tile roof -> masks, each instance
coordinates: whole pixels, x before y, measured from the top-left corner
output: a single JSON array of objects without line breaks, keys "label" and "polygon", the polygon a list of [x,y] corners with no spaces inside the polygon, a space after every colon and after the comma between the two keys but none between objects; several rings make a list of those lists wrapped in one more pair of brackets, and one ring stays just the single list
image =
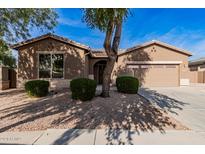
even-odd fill
[{"label": "tile roof", "polygon": [[[176,51],[186,55],[191,56],[192,54],[192,53],[183,49],[178,48],[174,46],[170,45],[160,41],[154,40],[152,40],[152,41],[141,44],[127,49],[119,49],[118,55],[120,56],[133,51],[137,49],[139,49],[153,44],[157,44],[168,48]],[[92,56],[97,57],[107,57],[107,55],[104,49],[92,49],[91,48]]]},{"label": "tile roof", "polygon": [[94,57],[105,57],[106,59],[107,55],[106,52],[103,50],[91,50],[91,56]]},{"label": "tile roof", "polygon": [[10,46],[11,48],[16,49],[20,48],[20,47],[28,44],[33,43],[37,41],[38,41],[48,38],[52,38],[60,41],[66,43],[79,47],[85,49],[90,50],[90,47],[80,43],[74,41],[67,38],[63,37],[50,33],[44,35],[42,35],[38,37],[37,37],[24,41],[18,43]]},{"label": "tile roof", "polygon": [[[92,49],[88,46],[85,45],[71,40],[67,38],[63,37],[50,33],[34,38],[9,46],[14,49],[16,49],[21,48],[19,47],[42,40],[48,38],[52,38],[60,41],[66,43],[70,44],[77,47],[85,49],[89,51],[90,51],[92,57],[107,57],[107,55],[104,49]],[[141,44],[127,49],[119,49],[118,55],[120,56],[121,55],[134,51],[134,50],[142,48],[153,44],[157,44],[165,47],[187,55],[190,56],[192,55],[191,52],[176,47],[156,40],[152,40],[152,41]]]},{"label": "tile roof", "polygon": [[[107,57],[107,55],[104,49],[91,49],[91,55],[94,57]],[[124,49],[119,49],[119,51],[117,52],[121,53],[125,51]]]},{"label": "tile roof", "polygon": [[191,66],[192,65],[196,65],[205,64],[205,57],[201,57],[201,58],[195,60],[189,61],[189,65]]},{"label": "tile roof", "polygon": [[147,42],[130,48],[128,48],[125,52],[118,54],[121,55],[122,55],[126,53],[134,51],[134,50],[142,48],[153,44],[157,44],[165,47],[179,52],[185,54],[189,56],[192,56],[192,53],[183,49],[178,48],[176,47],[163,42],[155,40],[154,40]]}]

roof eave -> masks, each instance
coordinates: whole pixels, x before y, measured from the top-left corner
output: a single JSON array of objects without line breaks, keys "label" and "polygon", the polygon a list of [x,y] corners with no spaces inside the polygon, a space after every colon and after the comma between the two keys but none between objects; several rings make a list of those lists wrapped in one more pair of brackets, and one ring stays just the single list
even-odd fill
[{"label": "roof eave", "polygon": [[143,48],[149,46],[153,44],[157,44],[168,48],[179,52],[188,56],[192,56],[192,53],[188,51],[180,49],[171,45],[169,45],[165,43],[158,41],[154,41],[156,40],[148,42],[147,42],[141,45],[138,45],[134,47],[128,48],[125,52],[118,54],[119,56],[133,51],[137,49]]},{"label": "roof eave", "polygon": [[[55,35],[48,33],[50,34],[46,34],[41,36],[40,37],[35,39],[35,38],[25,41],[12,45],[10,45],[10,48],[17,50],[23,46],[36,42],[49,38],[51,38],[65,43],[78,47],[83,49],[90,50],[90,47],[88,46],[81,45],[76,43],[71,40],[69,40],[66,38],[63,39],[67,39],[67,41],[56,37],[61,37],[59,36]],[[34,39],[36,40],[33,40]]]}]

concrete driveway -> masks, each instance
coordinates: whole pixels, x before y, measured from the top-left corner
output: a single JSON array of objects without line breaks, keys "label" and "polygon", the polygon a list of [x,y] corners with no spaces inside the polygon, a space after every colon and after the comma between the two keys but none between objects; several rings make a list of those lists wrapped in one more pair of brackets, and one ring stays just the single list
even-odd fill
[{"label": "concrete driveway", "polygon": [[201,133],[205,138],[205,85],[197,85],[193,86],[186,87],[166,88],[160,88],[140,89],[140,94],[151,100],[155,105],[166,111],[189,128],[197,132]]}]

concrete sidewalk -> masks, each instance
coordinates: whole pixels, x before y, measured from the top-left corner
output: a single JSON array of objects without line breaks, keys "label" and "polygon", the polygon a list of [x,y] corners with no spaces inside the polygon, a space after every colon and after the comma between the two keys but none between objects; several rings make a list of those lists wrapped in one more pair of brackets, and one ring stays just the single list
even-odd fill
[{"label": "concrete sidewalk", "polygon": [[8,132],[0,133],[0,144],[15,144],[50,145],[94,145],[117,144],[124,144],[147,145],[153,145],[164,144],[162,145],[170,144],[174,145],[193,144],[205,144],[205,134],[200,136],[197,132],[191,131],[167,131],[163,133],[158,131],[152,132],[140,132],[124,130],[119,129],[119,130],[94,129],[91,130],[85,129],[49,129],[45,131],[16,132]]}]

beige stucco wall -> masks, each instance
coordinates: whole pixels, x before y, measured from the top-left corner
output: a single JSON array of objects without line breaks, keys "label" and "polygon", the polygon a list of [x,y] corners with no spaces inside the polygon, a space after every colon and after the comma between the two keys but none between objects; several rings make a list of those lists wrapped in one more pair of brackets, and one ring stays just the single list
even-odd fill
[{"label": "beige stucco wall", "polygon": [[189,71],[185,72],[182,72],[183,79],[184,78],[185,78],[189,79],[190,83],[198,83],[198,72],[196,71]]},{"label": "beige stucco wall", "polygon": [[34,79],[38,79],[38,53],[40,52],[44,52],[63,53],[64,55],[64,79],[70,80],[71,79],[78,77],[83,77],[83,76],[87,77],[88,73],[88,67],[84,64],[88,63],[88,60],[85,55],[86,51],[83,49],[69,45],[53,39],[45,39],[40,41],[27,45],[24,46],[19,49],[18,66],[18,86],[22,86],[25,81],[28,80]]},{"label": "beige stucco wall", "polygon": [[194,78],[194,80],[191,80],[193,84],[194,83],[205,83],[205,64],[195,64],[197,65],[193,65],[189,66],[190,72],[191,73],[188,73],[193,75],[189,78],[191,79]]},{"label": "beige stucco wall", "polygon": [[[146,81],[152,82],[152,80],[147,79],[150,78],[157,78],[156,80],[162,81],[162,86],[163,84],[163,79],[167,79],[171,77],[177,82],[174,82],[173,86],[179,86],[180,78],[184,78],[183,73],[189,71],[188,66],[188,56],[171,49],[166,48],[159,45],[152,45],[124,54],[120,55],[116,64],[114,70],[112,74],[112,79],[114,83],[116,78],[119,75],[133,75],[133,70],[127,68],[126,63],[128,61],[181,61],[182,63],[174,69],[171,70],[172,74],[171,75],[170,73],[170,69],[166,68],[164,68],[160,75],[159,73],[161,72],[156,70],[155,68],[155,72],[153,69],[134,69],[138,71],[138,77],[141,82],[142,83]],[[149,86],[150,83],[145,83]],[[159,76],[162,74],[163,73],[163,76]],[[172,81],[172,79],[169,80]]]},{"label": "beige stucco wall", "polygon": [[198,83],[205,83],[205,71],[198,71]]},{"label": "beige stucco wall", "polygon": [[[145,47],[136,50],[119,56],[112,73],[112,82],[115,83],[116,76],[123,75],[137,75],[137,76],[141,82],[146,81],[148,86],[152,84],[152,80],[158,80],[162,83],[157,83],[163,85],[168,79],[170,82],[170,86],[178,86],[181,78],[191,78],[190,80],[194,82],[195,80],[195,76],[191,74],[192,75],[187,75],[189,71],[188,66],[188,55],[183,54],[171,49],[155,44]],[[38,79],[38,52],[56,52],[64,53],[64,79],[50,79],[52,85],[55,87],[60,86],[57,84],[68,86],[66,83],[72,79],[78,77],[89,77],[93,75],[93,68],[95,63],[101,60],[105,60],[105,58],[92,58],[88,55],[86,50],[66,44],[56,40],[52,39],[46,39],[21,47],[19,50],[18,73],[18,86],[20,85],[22,86],[25,81],[33,79]],[[163,68],[163,70],[159,68],[151,69],[128,69],[126,63],[128,61],[181,61],[182,63],[177,65],[176,68]]]}]

